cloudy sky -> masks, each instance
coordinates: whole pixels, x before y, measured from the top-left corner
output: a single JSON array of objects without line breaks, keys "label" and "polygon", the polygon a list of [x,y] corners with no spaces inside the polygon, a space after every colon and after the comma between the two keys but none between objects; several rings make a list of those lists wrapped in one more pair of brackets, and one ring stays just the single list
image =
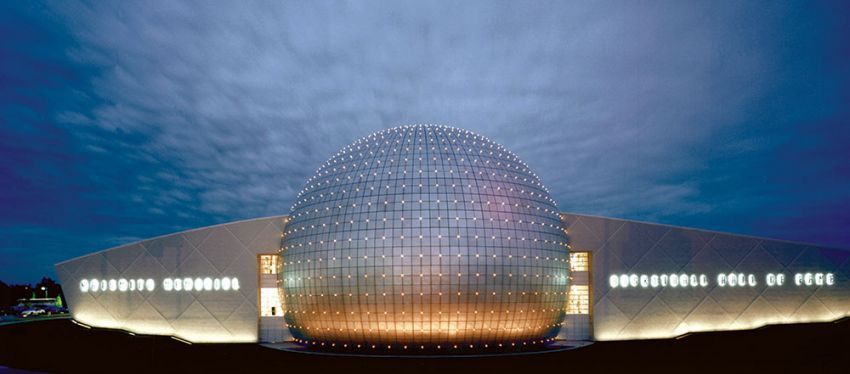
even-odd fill
[{"label": "cloudy sky", "polygon": [[53,275],[54,262],[143,238],[232,220],[288,213],[293,197],[313,171],[338,149],[374,131],[403,124],[431,123],[452,125],[481,133],[512,150],[537,171],[564,211],[666,223],[850,248],[850,9],[846,2],[640,1],[600,2],[289,2],[52,2],[6,1],[0,11],[0,281],[29,282]]}]

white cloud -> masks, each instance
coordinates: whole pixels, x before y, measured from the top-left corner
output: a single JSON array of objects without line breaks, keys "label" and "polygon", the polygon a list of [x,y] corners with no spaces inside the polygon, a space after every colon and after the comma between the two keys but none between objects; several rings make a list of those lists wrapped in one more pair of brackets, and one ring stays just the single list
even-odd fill
[{"label": "white cloud", "polygon": [[89,115],[65,112],[57,119],[80,127],[90,122],[105,129],[142,134],[150,139],[136,157],[175,166],[177,172],[144,176],[151,187],[165,180],[177,187],[158,196],[151,209],[161,212],[188,202],[185,190],[199,193],[198,211],[224,216],[241,217],[285,213],[302,183],[326,159],[341,147],[377,129],[409,123],[443,123],[476,131],[506,145],[537,171],[563,209],[623,216],[687,215],[710,211],[712,206],[701,201],[699,183],[690,179],[706,159],[705,153],[718,130],[736,125],[751,102],[761,96],[773,46],[766,41],[774,23],[754,23],[746,4],[548,3],[507,2],[461,3],[334,2],[321,4],[164,1],[137,3],[56,4],[74,30],[79,46],[68,53],[80,63],[99,67],[102,72],[92,83],[96,95],[108,102]]}]

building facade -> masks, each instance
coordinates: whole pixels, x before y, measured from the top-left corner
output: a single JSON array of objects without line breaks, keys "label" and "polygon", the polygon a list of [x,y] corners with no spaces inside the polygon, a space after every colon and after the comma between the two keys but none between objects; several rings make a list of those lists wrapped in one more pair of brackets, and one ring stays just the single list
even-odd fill
[{"label": "building facade", "polygon": [[290,215],[235,222],[168,235],[101,251],[55,265],[74,319],[80,323],[144,334],[167,335],[193,342],[269,342],[294,341],[304,344],[430,348],[450,345],[474,349],[498,344],[545,343],[554,340],[619,340],[675,337],[689,332],[749,329],[769,324],[830,321],[850,315],[850,252],[802,244],[694,229],[559,212],[544,186],[530,169],[508,150],[473,132],[442,126],[406,126],[377,132],[346,147],[321,166],[297,197]]},{"label": "building facade", "polygon": [[445,127],[408,126],[378,132],[351,144],[322,165],[297,197],[283,241],[281,282],[288,326],[299,341],[347,345],[431,348],[462,346],[470,348],[525,342],[539,344],[555,337],[564,315],[569,273],[567,240],[555,203],[535,174],[514,154],[486,138],[464,130]]},{"label": "building facade", "polygon": [[56,268],[72,317],[78,322],[92,326],[127,330],[134,333],[172,336],[192,342],[249,342],[287,340],[288,336],[282,322],[282,309],[277,288],[276,268],[282,233],[286,224],[286,216],[243,221],[197,229],[150,239],[101,251],[57,264]]},{"label": "building facade", "polygon": [[[804,244],[695,229],[567,213],[562,213],[572,253],[583,253],[591,259],[590,274],[576,281],[588,284],[590,305],[587,310],[589,332],[583,337],[594,340],[620,340],[674,337],[691,332],[751,329],[770,324],[832,321],[850,315],[850,252]],[[572,329],[564,329],[561,337],[569,337]],[[585,298],[574,292],[570,299]]]}]

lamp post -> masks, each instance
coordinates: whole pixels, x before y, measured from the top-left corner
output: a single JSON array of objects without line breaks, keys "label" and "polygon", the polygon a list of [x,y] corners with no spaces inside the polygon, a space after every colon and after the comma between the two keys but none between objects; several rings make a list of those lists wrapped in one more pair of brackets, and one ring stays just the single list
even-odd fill
[{"label": "lamp post", "polygon": [[45,298],[48,298],[47,292],[47,288],[44,286],[42,286],[41,288],[42,292],[43,290],[45,294]]}]

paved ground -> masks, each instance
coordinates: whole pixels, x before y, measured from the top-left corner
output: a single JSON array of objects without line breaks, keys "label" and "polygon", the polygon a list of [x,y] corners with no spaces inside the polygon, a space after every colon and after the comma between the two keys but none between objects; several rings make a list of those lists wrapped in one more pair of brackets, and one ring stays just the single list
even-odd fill
[{"label": "paved ground", "polygon": [[3,326],[11,324],[32,322],[48,320],[59,319],[69,319],[71,314],[63,313],[64,314],[45,315],[23,318],[24,317],[10,316],[8,315],[0,316],[0,326]]},{"label": "paved ground", "polygon": [[53,372],[105,372],[192,373],[196,372],[339,373],[361,372],[407,374],[418,372],[463,372],[470,374],[505,372],[525,374],[536,373],[602,372],[651,373],[673,372],[688,374],[695,372],[730,373],[739,372],[760,373],[770,371],[774,373],[797,372],[818,373],[829,372],[850,373],[850,322],[775,326],[749,331],[693,334],[680,339],[615,342],[599,342],[582,348],[549,353],[487,357],[439,358],[416,357],[410,358],[334,356],[308,354],[271,349],[255,344],[187,344],[165,337],[133,336],[123,332],[83,328],[66,319],[0,326],[0,365],[18,369]]}]

